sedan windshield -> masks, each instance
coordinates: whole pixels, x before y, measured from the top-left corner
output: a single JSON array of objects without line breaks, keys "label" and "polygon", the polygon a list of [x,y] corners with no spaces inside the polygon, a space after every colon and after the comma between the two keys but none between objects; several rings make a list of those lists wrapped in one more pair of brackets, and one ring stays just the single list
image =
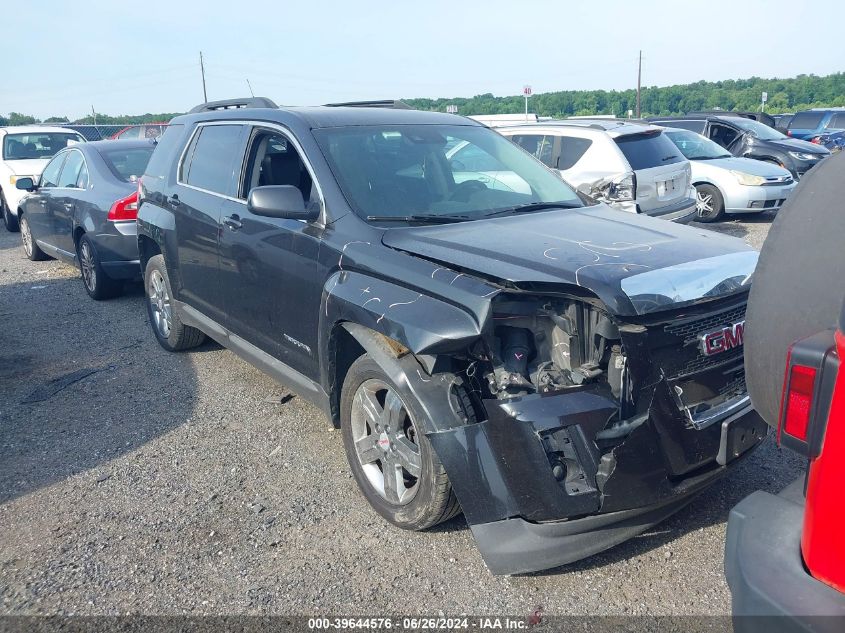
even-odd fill
[{"label": "sedan windshield", "polygon": [[764,140],[780,140],[788,138],[788,137],[774,129],[762,123],[752,120],[738,117],[730,121],[736,126],[748,132],[750,132],[757,138]]},{"label": "sedan windshield", "polygon": [[84,138],[76,132],[63,133],[41,132],[36,133],[7,134],[3,141],[3,160],[45,159],[50,158],[63,148],[78,142],[84,142]]},{"label": "sedan windshield", "polygon": [[578,195],[561,178],[523,150],[490,129],[478,126],[426,125],[386,125],[315,129],[315,135],[338,183],[351,207],[360,216],[370,221],[455,222],[479,219],[483,217],[585,206]]},{"label": "sedan windshield", "polygon": [[706,160],[731,157],[731,154],[726,152],[725,149],[714,142],[694,132],[679,129],[677,130],[666,130],[665,134],[678,148],[685,157],[689,160]]}]

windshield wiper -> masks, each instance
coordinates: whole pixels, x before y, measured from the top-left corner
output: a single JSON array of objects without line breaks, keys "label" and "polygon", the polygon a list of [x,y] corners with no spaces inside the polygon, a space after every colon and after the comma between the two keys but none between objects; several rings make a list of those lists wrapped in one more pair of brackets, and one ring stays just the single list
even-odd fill
[{"label": "windshield wiper", "polygon": [[525,213],[558,208],[563,209],[568,209],[579,208],[584,205],[574,202],[536,202],[518,205],[501,209],[484,214],[484,218],[513,214]]},{"label": "windshield wiper", "polygon": [[415,222],[438,223],[453,223],[466,221],[470,219],[467,215],[449,215],[427,214],[413,214],[406,216],[375,216],[371,215],[366,217],[366,220],[377,222]]}]

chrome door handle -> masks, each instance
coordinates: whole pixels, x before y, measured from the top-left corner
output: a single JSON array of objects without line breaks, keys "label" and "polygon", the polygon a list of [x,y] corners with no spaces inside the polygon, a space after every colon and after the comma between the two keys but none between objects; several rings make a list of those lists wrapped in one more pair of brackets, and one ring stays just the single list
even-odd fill
[{"label": "chrome door handle", "polygon": [[235,215],[225,217],[223,222],[226,226],[232,230],[237,230],[243,227],[239,216],[235,214]]}]

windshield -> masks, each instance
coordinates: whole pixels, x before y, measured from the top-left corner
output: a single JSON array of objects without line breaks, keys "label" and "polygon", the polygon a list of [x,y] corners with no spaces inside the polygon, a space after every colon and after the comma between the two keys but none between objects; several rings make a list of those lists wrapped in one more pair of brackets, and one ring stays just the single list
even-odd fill
[{"label": "windshield", "polygon": [[730,120],[732,124],[748,132],[752,132],[758,138],[762,140],[779,140],[788,138],[783,134],[772,128],[766,125],[756,121],[743,118],[737,117]]},{"label": "windshield", "polygon": [[731,154],[726,152],[721,146],[699,134],[690,131],[682,130],[667,130],[665,134],[678,148],[685,157],[690,160],[705,160],[731,157]]},{"label": "windshield", "polygon": [[62,149],[76,142],[84,142],[84,138],[76,132],[56,133],[32,132],[34,133],[6,134],[3,143],[3,160],[49,159]]},{"label": "windshield", "polygon": [[368,220],[401,219],[424,221],[431,218],[456,221],[480,219],[491,215],[524,212],[557,206],[573,208],[585,206],[577,194],[558,176],[520,148],[492,130],[478,126],[426,125],[383,125],[316,129],[314,134],[346,199],[357,214]]}]

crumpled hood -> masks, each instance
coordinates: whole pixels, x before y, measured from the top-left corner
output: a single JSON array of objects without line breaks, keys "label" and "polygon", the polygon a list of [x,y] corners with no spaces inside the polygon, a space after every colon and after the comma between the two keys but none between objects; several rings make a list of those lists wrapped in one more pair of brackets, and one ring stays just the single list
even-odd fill
[{"label": "crumpled hood", "polygon": [[747,289],[757,260],[757,252],[738,239],[645,216],[618,211],[601,204],[580,209],[558,210],[453,224],[392,229],[385,231],[382,240],[386,246],[490,278],[520,284],[566,284],[585,288],[602,300],[610,311],[620,316],[644,314],[703,299],[732,294]]},{"label": "crumpled hood", "polygon": [[17,159],[4,161],[6,164],[16,176],[33,176],[37,178],[40,175],[50,159]]}]

